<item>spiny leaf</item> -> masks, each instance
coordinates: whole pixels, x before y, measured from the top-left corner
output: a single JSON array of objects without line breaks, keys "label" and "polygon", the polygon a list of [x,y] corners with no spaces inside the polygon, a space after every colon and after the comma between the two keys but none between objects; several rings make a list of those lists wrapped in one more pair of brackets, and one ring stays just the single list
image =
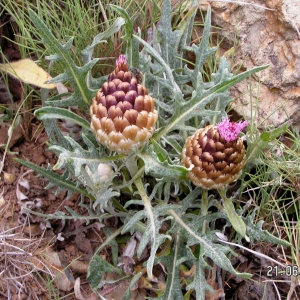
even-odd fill
[{"label": "spiny leaf", "polygon": [[185,288],[188,290],[194,290],[196,293],[196,299],[199,300],[205,300],[206,289],[212,292],[213,292],[213,290],[211,286],[207,283],[207,280],[205,274],[205,267],[207,264],[203,259],[203,258],[200,254],[200,258],[196,259],[190,249],[191,248],[188,248],[190,253],[189,257],[193,263],[193,266],[195,266],[195,269],[193,281]]},{"label": "spiny leaf", "polygon": [[108,272],[111,273],[116,272],[121,275],[121,270],[112,265],[105,260],[103,259],[99,256],[93,256],[93,258],[90,263],[88,272],[87,277],[87,279],[90,284],[92,288],[96,289],[100,283],[104,272]]},{"label": "spiny leaf", "polygon": [[66,107],[69,106],[78,106],[83,108],[87,108],[96,92],[96,91],[90,88],[90,83],[91,79],[90,72],[93,66],[98,62],[99,58],[92,59],[92,54],[95,46],[100,43],[106,41],[102,39],[109,37],[120,29],[124,22],[123,18],[118,18],[109,29],[95,37],[92,44],[82,51],[83,54],[84,66],[77,66],[71,58],[69,51],[73,41],[72,37],[64,46],[60,44],[45,24],[38,16],[38,15],[29,8],[29,15],[31,19],[44,41],[55,54],[48,57],[49,60],[60,61],[65,68],[65,72],[52,79],[52,82],[68,81],[71,85],[74,91],[75,92],[66,99],[62,98],[59,100],[53,100],[49,99],[48,104],[52,106]]},{"label": "spiny leaf", "polygon": [[[213,76],[213,81],[205,84],[201,73],[206,58],[214,52],[216,48],[209,49],[210,25],[210,10],[208,10],[205,25],[203,37],[199,46],[194,44],[186,49],[193,51],[196,55],[196,63],[193,71],[190,71],[185,64],[184,68],[193,85],[193,93],[190,99],[184,99],[182,92],[175,80],[173,71],[167,61],[171,60],[172,54],[177,48],[174,50],[175,45],[171,46],[169,38],[162,38],[162,42],[161,53],[139,37],[134,36],[144,47],[145,50],[154,58],[154,62],[150,64],[153,71],[159,70],[159,64],[167,76],[165,78],[161,76],[152,76],[157,82],[157,86],[161,86],[168,89],[171,94],[170,100],[164,103],[159,99],[158,105],[173,115],[168,120],[159,119],[163,126],[154,134],[153,139],[157,141],[169,132],[184,126],[184,123],[195,117],[205,117],[207,121],[208,118],[216,122],[216,118],[220,118],[225,115],[225,107],[233,100],[230,96],[228,90],[230,87],[243,80],[255,73],[267,67],[267,66],[257,67],[240,74],[234,76],[230,71],[228,62],[223,59],[220,60],[218,71]],[[171,25],[166,23],[160,30],[171,33]],[[168,12],[170,9],[170,1],[165,1],[164,8]],[[169,21],[170,17],[166,15],[165,21]]]},{"label": "spiny leaf", "polygon": [[91,61],[94,49],[99,43],[103,43],[107,41],[104,39],[106,39],[113,35],[114,33],[118,32],[125,23],[125,21],[123,18],[119,17],[114,22],[106,31],[102,32],[95,36],[93,40],[91,45],[87,46],[84,50],[82,50],[83,59],[83,63],[85,64]]},{"label": "spiny leaf", "polygon": [[62,119],[71,121],[77,124],[78,125],[83,127],[89,130],[90,126],[89,122],[71,111],[67,109],[54,107],[40,107],[42,108],[36,110],[34,114],[37,118],[41,120],[54,119]]},{"label": "spiny leaf", "polygon": [[56,170],[61,168],[67,165],[72,165],[75,173],[75,176],[79,176],[81,172],[81,167],[85,165],[89,167],[91,172],[94,174],[97,172],[97,168],[100,163],[108,162],[106,157],[101,158],[103,152],[101,153],[86,136],[85,134],[82,134],[84,141],[88,146],[87,150],[83,149],[82,146],[70,137],[66,136],[65,138],[69,145],[71,150],[66,149],[58,145],[49,146],[49,150],[54,151],[59,154],[59,158],[54,168]]},{"label": "spiny leaf", "polygon": [[165,290],[163,295],[159,298],[154,299],[161,300],[174,300],[172,299],[180,300],[184,300],[182,293],[180,281],[180,272],[179,267],[177,263],[178,259],[184,256],[185,252],[184,246],[181,240],[180,235],[180,231],[176,236],[171,253],[160,258],[160,260],[167,269],[168,271],[168,275]]},{"label": "spiny leaf", "polygon": [[263,131],[260,136],[261,141],[270,142],[274,140],[282,134],[287,131],[288,127],[292,124],[289,122],[283,124],[277,128],[269,131]]},{"label": "spiny leaf", "polygon": [[202,83],[202,69],[205,61],[207,57],[217,50],[214,48],[210,49],[209,46],[210,33],[211,21],[211,10],[209,6],[208,8],[201,40],[199,47],[194,44],[190,47],[186,47],[185,49],[190,50],[194,52],[196,56],[196,60],[194,69],[192,72],[191,76],[192,82],[195,88],[198,84],[199,79]]},{"label": "spiny leaf", "polygon": [[161,33],[162,37],[161,41],[162,45],[161,49],[162,53],[162,58],[171,69],[175,69],[176,67],[175,63],[175,59],[180,41],[183,32],[179,30],[172,31],[171,12],[171,0],[165,0],[163,5],[161,21],[161,25],[159,25],[158,30]]},{"label": "spiny leaf", "polygon": [[198,7],[198,1],[193,1],[192,7],[189,8],[189,10],[181,21],[178,27],[183,34],[183,35],[180,42],[179,48],[181,52],[180,53],[180,57],[186,58],[185,57],[183,51],[184,47],[185,47],[190,44],[191,39],[193,30],[194,28],[194,18],[195,18]]},{"label": "spiny leaf", "polygon": [[14,160],[23,165],[35,171],[40,175],[43,176],[48,179],[53,186],[57,186],[62,189],[65,189],[72,193],[73,192],[78,192],[88,197],[90,197],[86,190],[83,189],[76,186],[72,181],[68,180],[62,176],[57,174],[50,170],[46,169],[45,169],[30,162],[15,158]]},{"label": "spiny leaf", "polygon": [[65,68],[64,78],[68,80],[72,86],[74,90],[74,94],[67,99],[59,101],[55,101],[55,106],[69,106],[73,105],[85,108],[89,105],[92,98],[94,94],[94,91],[89,90],[85,82],[85,79],[88,72],[99,59],[92,60],[82,67],[77,67],[71,57],[69,53],[70,45],[72,41],[70,38],[69,42],[65,45],[61,45],[50,31],[46,25],[38,16],[33,10],[29,9],[29,15],[32,22],[33,22],[44,41],[53,52],[57,55],[55,59],[60,61]]},{"label": "spiny leaf", "polygon": [[180,216],[172,210],[169,210],[169,212],[174,218],[177,224],[171,228],[172,233],[178,225],[179,226],[183,227],[186,234],[187,242],[187,246],[198,245],[201,247],[201,254],[203,257],[209,257],[219,266],[223,269],[228,271],[238,276],[245,278],[250,278],[252,274],[244,273],[240,273],[235,270],[226,255],[230,251],[229,247],[214,243],[215,238],[214,234],[208,233],[204,235],[200,234],[197,230],[196,232],[193,227],[191,227],[189,223],[185,223],[185,218],[182,216]]},{"label": "spiny leaf", "polygon": [[138,248],[137,253],[139,258],[149,242],[151,246],[150,256],[147,262],[147,273],[149,277],[152,277],[152,271],[157,250],[160,245],[167,239],[171,239],[171,235],[161,234],[160,235],[159,231],[162,225],[169,217],[163,218],[161,217],[167,215],[167,211],[170,209],[175,209],[179,207],[175,205],[160,206],[152,207],[151,203],[147,196],[140,180],[137,180],[136,183],[137,186],[142,198],[144,206],[144,210],[136,212],[127,222],[124,227],[122,233],[129,231],[132,233],[136,230],[136,224],[141,220],[146,217],[147,219],[147,226],[144,232]]},{"label": "spiny leaf", "polygon": [[185,176],[188,172],[189,170],[183,167],[183,166],[171,164],[165,159],[164,161],[160,161],[158,158],[157,154],[156,154],[152,145],[151,145],[147,148],[146,148],[144,152],[138,155],[143,159],[143,160],[145,164],[145,171],[147,174],[150,173],[154,176],[160,177],[177,178],[185,178]]},{"label": "spiny leaf", "polygon": [[[190,100],[182,105],[168,121],[168,125],[160,129],[153,137],[156,140],[173,130],[180,124],[184,121],[188,120],[192,117],[198,112],[203,116],[209,112],[204,110],[205,105],[218,98],[219,97],[223,97],[223,92],[227,93],[228,88],[245,79],[251,75],[264,69],[269,66],[259,66],[245,72],[232,77],[230,76],[224,76],[222,82],[218,84],[203,92],[200,98],[195,96]],[[227,97],[226,94],[224,96]]]},{"label": "spiny leaf", "polygon": [[[179,88],[175,82],[174,77],[172,73],[172,71],[168,64],[167,64],[157,51],[153,48],[145,41],[138,36],[137,35],[133,35],[133,37],[139,41],[140,43],[144,45],[144,46],[150,55],[151,54],[164,69],[165,73],[166,71],[167,76],[170,81],[170,85],[168,86],[172,87],[172,85],[175,90],[176,88],[176,92],[181,93],[180,89]],[[161,77],[160,80],[162,80]]]},{"label": "spiny leaf", "polygon": [[[60,129],[57,124],[57,120],[49,119],[47,119],[43,121],[45,129],[49,138],[49,141],[52,145],[57,144],[61,145],[63,147],[68,148],[68,144],[65,139]],[[48,99],[49,95],[49,90],[41,88],[41,93],[42,105],[44,106],[47,99]]]},{"label": "spiny leaf", "polygon": [[108,201],[110,201],[111,198],[120,196],[120,193],[115,191],[111,188],[107,188],[109,189],[104,189],[99,191],[96,195],[96,199],[93,205],[93,207],[95,210],[98,205],[101,212],[104,212],[105,207],[106,208]]},{"label": "spiny leaf", "polygon": [[247,216],[244,220],[247,226],[247,232],[251,241],[252,242],[257,241],[259,242],[264,241],[269,243],[281,245],[285,247],[291,247],[291,245],[288,241],[280,239],[281,238],[276,237],[266,230],[261,229],[264,222],[263,220],[259,221],[256,225],[251,222],[251,218]]},{"label": "spiny leaf", "polygon": [[134,67],[139,68],[139,51],[138,44],[133,42],[132,36],[134,31],[133,28],[133,21],[131,17],[130,17],[125,9],[121,7],[116,5],[110,4],[110,7],[123,17],[125,21],[125,35],[121,38],[126,41],[127,45],[126,50],[126,56],[130,67]]}]

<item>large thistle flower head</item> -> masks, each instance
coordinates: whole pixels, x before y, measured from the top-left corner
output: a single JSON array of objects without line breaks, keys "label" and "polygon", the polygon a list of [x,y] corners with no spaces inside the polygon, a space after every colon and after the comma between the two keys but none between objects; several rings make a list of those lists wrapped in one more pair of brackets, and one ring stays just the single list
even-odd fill
[{"label": "large thistle flower head", "polygon": [[91,121],[91,128],[97,137],[99,141],[112,151],[116,151],[122,153],[128,153],[134,148],[138,148],[144,145],[152,136],[154,132],[158,114],[154,106],[154,99],[148,93],[146,87],[139,83],[139,78],[128,69],[127,61],[125,55],[121,55],[116,61],[116,65],[114,71],[108,76],[108,81],[104,83],[93,99],[90,109]]},{"label": "large thistle flower head", "polygon": [[245,156],[246,150],[242,140],[238,136],[241,130],[247,126],[248,122],[241,122],[237,123],[231,122],[227,118],[215,126],[210,125],[196,131],[192,136],[188,137],[182,151],[182,164],[187,168],[191,168],[191,170],[188,174],[189,179],[197,186],[207,189],[217,189],[226,187],[226,186],[239,178],[245,163]]}]

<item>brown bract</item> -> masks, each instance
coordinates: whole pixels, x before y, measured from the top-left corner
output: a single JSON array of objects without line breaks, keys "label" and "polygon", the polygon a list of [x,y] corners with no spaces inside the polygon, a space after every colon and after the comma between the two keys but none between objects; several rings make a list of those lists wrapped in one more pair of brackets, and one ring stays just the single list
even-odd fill
[{"label": "brown bract", "polygon": [[109,75],[108,80],[97,93],[93,100],[90,108],[91,122],[91,128],[101,143],[107,146],[110,150],[122,153],[128,153],[133,148],[138,148],[144,145],[151,137],[155,129],[155,124],[158,118],[158,114],[154,107],[154,99],[148,93],[146,87],[138,83],[137,78],[128,69],[126,61],[122,60],[118,62],[114,71]]},{"label": "brown bract", "polygon": [[200,129],[187,139],[182,152],[182,164],[187,168],[193,167],[188,174],[189,179],[197,186],[207,189],[217,189],[226,187],[230,183],[236,180],[240,177],[242,169],[245,163],[245,148],[241,139],[239,137],[234,141],[228,142],[220,136],[217,126],[210,125],[201,129]]}]

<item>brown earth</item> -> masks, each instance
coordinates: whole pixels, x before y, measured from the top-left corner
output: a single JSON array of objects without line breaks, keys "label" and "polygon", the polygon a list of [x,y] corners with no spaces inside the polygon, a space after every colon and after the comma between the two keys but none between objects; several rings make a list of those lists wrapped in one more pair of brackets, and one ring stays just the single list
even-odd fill
[{"label": "brown earth", "polygon": [[[0,209],[0,229],[3,234],[0,244],[0,252],[12,253],[15,245],[26,251],[24,253],[20,250],[15,254],[0,258],[0,269],[6,269],[1,277],[2,281],[0,293],[4,298],[7,291],[6,284],[10,286],[12,295],[17,295],[19,289],[14,286],[18,280],[15,276],[25,276],[21,281],[24,286],[20,290],[26,299],[30,295],[35,299],[49,299],[49,293],[43,280],[49,281],[50,273],[54,273],[53,266],[54,262],[44,256],[59,255],[58,263],[62,262],[61,270],[67,267],[72,261],[76,260],[70,271],[66,272],[69,277],[60,288],[68,290],[74,285],[74,278],[81,277],[81,291],[86,300],[92,292],[85,279],[89,260],[93,252],[100,244],[103,238],[103,234],[100,230],[101,226],[96,222],[91,226],[86,226],[79,221],[68,220],[64,222],[60,220],[50,220],[25,212],[23,208],[27,207],[34,211],[44,214],[52,214],[58,210],[65,211],[64,206],[68,206],[82,214],[77,204],[80,200],[80,194],[74,194],[68,199],[65,191],[55,195],[56,188],[44,190],[48,183],[43,177],[37,177],[35,173],[18,164],[13,158],[18,157],[44,167],[55,164],[56,158],[53,153],[46,151],[47,136],[44,131],[30,142],[21,139],[11,150],[16,154],[8,155],[5,160],[4,169],[10,181],[2,180],[0,184],[0,189],[3,193],[4,203]],[[44,270],[44,275],[40,279],[37,273],[43,273],[39,270]],[[63,241],[56,240],[59,234],[63,237]],[[60,297],[69,293],[60,291]],[[29,266],[26,262],[32,261],[33,265]],[[67,299],[77,299],[72,296],[68,296]],[[38,125],[33,124],[34,131]],[[10,239],[9,234],[15,235]]]}]

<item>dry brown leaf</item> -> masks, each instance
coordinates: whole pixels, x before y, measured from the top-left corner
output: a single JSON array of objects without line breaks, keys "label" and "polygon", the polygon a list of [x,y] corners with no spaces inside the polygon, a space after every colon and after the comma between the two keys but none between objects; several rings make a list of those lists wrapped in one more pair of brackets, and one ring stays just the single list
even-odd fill
[{"label": "dry brown leaf", "polygon": [[61,252],[60,254],[56,252],[51,248],[49,248],[51,247],[47,248],[42,252],[40,254],[45,264],[49,270],[50,270],[54,277],[54,282],[59,289],[63,291],[69,291],[73,288],[74,282],[74,278],[70,269],[65,266],[66,264],[63,258]]},{"label": "dry brown leaf", "polygon": [[15,62],[0,64],[0,70],[1,70],[22,81],[26,83],[32,84],[39,87],[48,89],[52,89],[56,87],[56,84],[53,83],[49,84],[44,83],[52,78],[43,68],[39,67],[35,62],[30,59],[24,59]]},{"label": "dry brown leaf", "polygon": [[[118,299],[122,299],[130,283],[130,281],[128,280],[123,280],[117,281],[123,277],[115,273],[104,273],[103,276],[103,280],[109,282],[115,282],[112,284],[106,284],[105,286],[100,293],[103,296],[108,300]],[[142,300],[146,299],[146,293],[145,289],[137,289],[135,290],[131,290],[131,300]]]},{"label": "dry brown leaf", "polygon": [[74,292],[76,299],[80,300],[84,300],[85,299],[82,294],[80,290],[80,277],[79,277],[75,280],[74,287]]},{"label": "dry brown leaf", "polygon": [[42,234],[42,231],[39,224],[31,224],[29,225],[24,227],[23,232],[27,235],[32,237],[39,236]]},{"label": "dry brown leaf", "polygon": [[88,272],[89,262],[90,261],[85,261],[75,260],[71,262],[70,267],[74,273],[86,274]]},{"label": "dry brown leaf", "polygon": [[[11,134],[11,135],[8,147],[10,149],[24,136],[24,132],[20,125],[16,127],[14,127],[14,128]],[[9,139],[9,133],[11,126],[9,126],[6,124],[1,124],[0,127],[0,146],[2,143],[2,145],[7,143]]]},{"label": "dry brown leaf", "polygon": [[20,190],[20,186],[24,187],[27,190],[31,189],[30,188],[28,180],[24,178],[27,174],[33,172],[33,170],[30,170],[26,172],[18,179],[16,191],[16,195],[19,202],[23,201],[24,200],[29,198]]},{"label": "dry brown leaf", "polygon": [[225,296],[224,290],[222,288],[218,288],[219,286],[217,280],[217,278],[215,278],[216,271],[217,269],[216,265],[214,265],[214,271],[215,272],[209,271],[208,275],[207,282],[214,290],[214,292],[209,291],[209,290],[205,292],[206,297],[205,298],[205,299],[216,300],[220,299],[220,298]]},{"label": "dry brown leaf", "polygon": [[93,251],[92,246],[90,240],[86,238],[84,233],[82,232],[80,233],[78,233],[75,237],[75,243],[77,247],[80,251],[85,252],[87,254],[91,254]]}]

